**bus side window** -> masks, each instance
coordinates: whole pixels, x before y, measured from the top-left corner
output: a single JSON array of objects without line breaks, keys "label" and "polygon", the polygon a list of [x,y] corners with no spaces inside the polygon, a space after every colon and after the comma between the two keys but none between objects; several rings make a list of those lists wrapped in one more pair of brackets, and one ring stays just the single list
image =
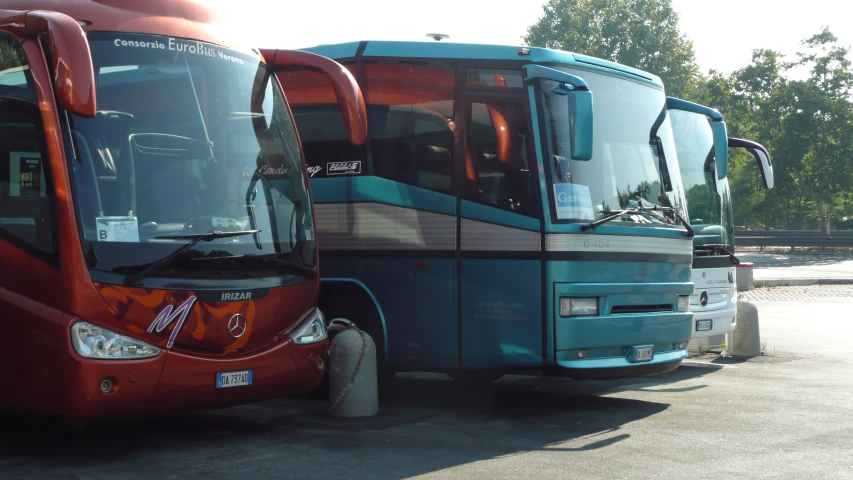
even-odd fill
[{"label": "bus side window", "polygon": [[374,175],[421,188],[448,194],[452,194],[452,156],[455,132],[454,117],[454,101],[455,69],[449,64],[433,62],[365,62],[364,67],[364,86],[369,118],[373,171]]},{"label": "bus side window", "polygon": [[37,257],[49,258],[58,254],[55,215],[55,198],[40,111],[33,82],[23,50],[15,39],[0,35],[0,241],[5,241]]},{"label": "bus side window", "polygon": [[493,206],[525,215],[536,215],[531,192],[531,176],[527,153],[528,137],[526,123],[522,107],[516,104],[471,103],[466,142],[466,176],[465,199]]},{"label": "bus side window", "polygon": [[[293,113],[308,171],[309,177],[314,178],[335,177],[345,175],[365,175],[371,172],[370,164],[366,160],[366,149],[364,145],[354,145],[350,143],[346,128],[330,81],[327,74],[306,69],[294,68],[277,74],[286,98]],[[343,63],[354,76],[356,73],[354,64]]]}]

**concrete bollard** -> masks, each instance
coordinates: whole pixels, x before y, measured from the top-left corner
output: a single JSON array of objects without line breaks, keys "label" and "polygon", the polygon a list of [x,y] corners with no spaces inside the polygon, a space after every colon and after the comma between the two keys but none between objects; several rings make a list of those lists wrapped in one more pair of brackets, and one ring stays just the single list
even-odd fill
[{"label": "concrete bollard", "polygon": [[[335,335],[331,341],[329,357],[329,414],[340,417],[357,417],[372,416],[378,414],[378,393],[376,347],[374,342],[368,334],[357,329],[354,324],[345,321],[348,326]],[[341,320],[334,320],[330,323]]]},{"label": "concrete bollard", "polygon": [[744,301],[738,301],[737,310],[737,324],[732,336],[730,351],[732,355],[752,357],[761,355],[760,334],[758,312],[757,307],[752,303]]}]

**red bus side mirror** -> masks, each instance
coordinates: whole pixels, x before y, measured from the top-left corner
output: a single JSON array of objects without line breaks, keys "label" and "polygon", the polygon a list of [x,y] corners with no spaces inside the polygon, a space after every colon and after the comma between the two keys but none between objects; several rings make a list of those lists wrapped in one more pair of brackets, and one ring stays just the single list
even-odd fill
[{"label": "red bus side mirror", "polygon": [[59,104],[69,112],[84,117],[94,117],[97,111],[95,89],[94,70],[88,43],[81,27],[74,19],[62,13],[38,10],[24,12],[0,10],[0,31],[5,31],[21,39],[44,34],[49,36],[52,66],[55,76],[54,80]]},{"label": "red bus side mirror", "polygon": [[306,52],[291,50],[269,49],[260,49],[261,53],[271,71],[278,71],[295,66],[309,67],[320,70],[329,76],[345,123],[351,143],[358,145],[364,144],[367,136],[367,118],[364,98],[355,78],[345,67],[331,59],[318,55]]}]

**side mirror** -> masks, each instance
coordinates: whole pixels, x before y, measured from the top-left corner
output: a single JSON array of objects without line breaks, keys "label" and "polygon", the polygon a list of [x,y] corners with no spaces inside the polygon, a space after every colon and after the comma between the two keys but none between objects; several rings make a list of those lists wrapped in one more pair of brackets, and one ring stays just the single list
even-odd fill
[{"label": "side mirror", "polygon": [[728,138],[728,148],[742,148],[748,151],[756,160],[759,166],[765,188],[769,189],[774,187],[774,175],[770,156],[766,148],[756,142],[735,138]]},{"label": "side mirror", "polygon": [[593,96],[586,83],[582,78],[551,68],[534,64],[523,67],[525,83],[540,79],[554,81],[559,84],[551,92],[568,97],[568,107],[571,148],[571,159],[576,160],[591,160],[593,152],[593,133],[594,129]]},{"label": "side mirror", "polygon": [[568,95],[571,148],[571,158],[575,160],[591,160],[593,153],[593,95],[591,91],[587,90],[573,90]]},{"label": "side mirror", "polygon": [[315,54],[302,51],[274,49],[260,49],[261,53],[267,64],[269,69],[274,72],[283,70],[288,67],[300,66],[314,68],[327,74],[331,81],[339,107],[341,111],[350,141],[356,145],[362,145],[366,142],[368,125],[364,98],[356,80],[345,67],[331,59]]},{"label": "side mirror", "polygon": [[95,90],[94,69],[88,43],[80,25],[69,16],[58,12],[36,10],[25,12],[0,10],[0,31],[5,31],[16,37],[21,39],[44,34],[48,36],[52,56],[51,61],[55,76],[54,80],[57,99],[61,107],[75,115],[90,118],[95,116],[97,111]]},{"label": "side mirror", "polygon": [[729,163],[728,158],[727,140],[728,140],[726,124],[723,120],[715,120],[711,122],[714,145],[717,176],[717,180],[725,178],[728,174]]}]

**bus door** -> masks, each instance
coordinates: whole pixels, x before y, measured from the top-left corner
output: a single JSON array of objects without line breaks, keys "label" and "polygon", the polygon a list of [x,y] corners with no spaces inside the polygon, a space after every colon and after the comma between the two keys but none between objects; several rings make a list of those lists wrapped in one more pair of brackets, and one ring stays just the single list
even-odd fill
[{"label": "bus door", "polygon": [[462,141],[457,152],[465,162],[456,162],[460,201],[459,244],[459,341],[461,367],[468,369],[541,364],[543,359],[541,229],[541,210],[535,157],[528,110],[523,96],[483,94],[463,94],[459,115],[465,128]]}]

